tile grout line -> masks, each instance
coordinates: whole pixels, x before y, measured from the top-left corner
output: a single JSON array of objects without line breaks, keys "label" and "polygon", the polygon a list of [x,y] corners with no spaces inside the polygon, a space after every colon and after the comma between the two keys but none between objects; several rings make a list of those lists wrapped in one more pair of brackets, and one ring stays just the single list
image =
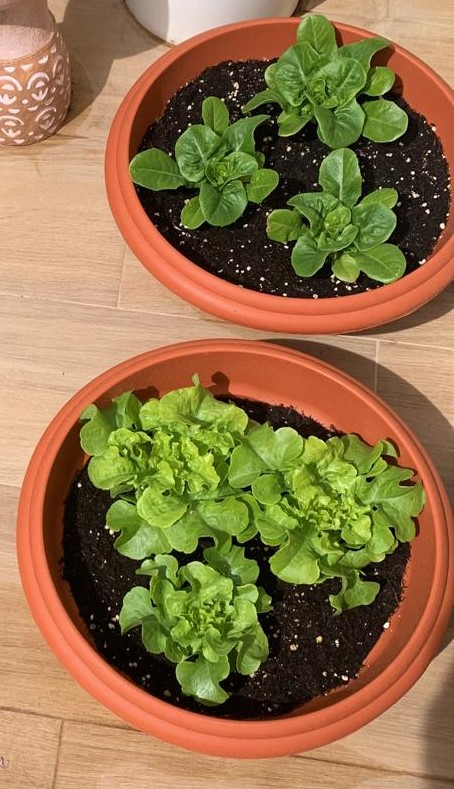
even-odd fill
[{"label": "tile grout line", "polygon": [[58,775],[58,771],[60,759],[61,748],[64,726],[64,719],[61,719],[57,748],[52,786],[52,789],[55,789]]},{"label": "tile grout line", "polygon": [[127,246],[125,242],[123,256],[120,271],[120,275],[118,285],[118,289],[116,302],[115,306],[116,310],[121,309],[120,305],[121,289],[123,280],[127,250]]},{"label": "tile grout line", "polygon": [[345,766],[383,773],[389,776],[393,775],[402,776],[410,776],[415,778],[430,779],[431,782],[436,781],[443,785],[448,784],[454,785],[454,777],[445,776],[441,776],[423,772],[419,773],[406,770],[392,769],[384,766],[376,767],[370,767],[363,764],[352,761],[339,761],[335,759],[323,758],[319,758],[313,755],[307,756],[303,753],[291,754],[289,758],[294,758],[302,760],[308,760],[321,763],[330,764],[338,766]]},{"label": "tile grout line", "polygon": [[374,376],[374,390],[375,394],[378,394],[378,370],[379,358],[380,342],[381,342],[378,338],[376,341],[375,355]]}]

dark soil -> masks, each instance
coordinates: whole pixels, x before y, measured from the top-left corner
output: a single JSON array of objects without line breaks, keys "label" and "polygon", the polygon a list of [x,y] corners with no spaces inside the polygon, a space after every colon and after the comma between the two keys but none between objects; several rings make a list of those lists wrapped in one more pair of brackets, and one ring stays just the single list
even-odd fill
[{"label": "dark soil", "polygon": [[[92,487],[84,468],[73,483],[65,506],[63,545],[64,560],[63,575],[69,583],[83,620],[90,630],[95,646],[107,661],[135,683],[160,698],[187,709],[212,715],[235,718],[265,718],[287,712],[355,677],[401,599],[404,570],[410,554],[410,547],[405,543],[381,563],[367,567],[365,577],[379,582],[382,588],[373,604],[350,610],[337,617],[333,616],[328,596],[339,591],[339,581],[335,580],[312,586],[294,586],[280,581],[270,573],[267,562],[270,549],[257,540],[246,544],[246,555],[256,559],[262,566],[259,583],[273,596],[274,610],[260,618],[270,644],[270,655],[253,677],[234,675],[222,684],[232,695],[224,705],[208,708],[183,695],[175,678],[174,665],[145,651],[137,627],[122,637],[117,623],[123,597],[134,585],[147,585],[147,579],[134,573],[140,563],[122,556],[113,548],[115,537],[105,526],[105,514],[112,501],[109,493]],[[325,439],[336,432],[328,429],[288,408],[237,401],[258,422],[268,421],[275,427],[289,424],[304,436],[315,435]],[[193,555],[179,558],[191,562]]]},{"label": "dark soil", "polygon": [[[278,113],[277,105],[269,105],[256,111],[270,113],[271,119],[256,130],[257,149],[266,154],[266,166],[276,169],[280,175],[279,187],[259,206],[249,204],[243,216],[234,224],[222,229],[205,225],[189,232],[180,223],[180,212],[187,198],[195,195],[193,190],[153,192],[138,187],[139,198],[148,215],[165,238],[189,259],[212,274],[249,289],[284,296],[308,298],[331,297],[361,292],[383,286],[362,274],[355,284],[340,283],[332,274],[329,262],[310,280],[297,277],[290,263],[290,248],[266,238],[266,217],[273,208],[286,207],[287,200],[296,193],[317,189],[318,170],[322,160],[330,151],[317,137],[314,124],[310,124],[296,136],[285,138],[278,137],[275,119]],[[363,195],[379,187],[395,187],[399,193],[396,230],[390,240],[401,248],[407,258],[407,274],[424,264],[445,226],[449,209],[449,171],[436,131],[422,116],[412,111],[402,98],[393,94],[392,98],[409,113],[409,127],[404,136],[393,143],[379,144],[361,138],[352,148],[358,156],[364,181]],[[148,129],[140,150],[155,146],[172,154],[176,140],[189,124],[201,123],[201,103],[210,94],[225,99],[233,121],[242,116],[241,107],[249,98],[264,88],[263,73],[267,63],[262,61],[226,62],[206,70],[195,80],[177,92],[168,104],[163,116]]]}]

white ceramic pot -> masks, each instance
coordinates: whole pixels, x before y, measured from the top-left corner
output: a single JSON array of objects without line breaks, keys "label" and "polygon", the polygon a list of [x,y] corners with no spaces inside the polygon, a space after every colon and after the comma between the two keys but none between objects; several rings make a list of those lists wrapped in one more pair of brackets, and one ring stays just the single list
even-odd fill
[{"label": "white ceramic pot", "polygon": [[248,19],[271,17],[284,17],[291,16],[297,6],[298,0],[126,0],[126,4],[134,16],[144,27],[156,36],[172,43],[178,43],[202,32],[218,26]]}]

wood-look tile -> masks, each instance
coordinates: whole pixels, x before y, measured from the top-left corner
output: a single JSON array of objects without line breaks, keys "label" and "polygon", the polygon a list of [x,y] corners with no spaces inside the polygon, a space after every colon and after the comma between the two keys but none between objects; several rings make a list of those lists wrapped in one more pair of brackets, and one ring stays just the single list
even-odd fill
[{"label": "wood-look tile", "polygon": [[118,307],[122,309],[144,311],[152,313],[177,317],[184,317],[198,319],[204,315],[201,311],[184,300],[165,287],[143,266],[130,249],[126,246],[124,257],[122,273],[119,290]]},{"label": "wood-look tile", "polygon": [[[104,723],[116,726],[127,726],[123,722],[102,706],[80,687],[66,670],[60,664],[49,648],[34,622],[30,613],[17,575],[16,581],[9,583],[0,581],[0,625],[2,633],[0,655],[0,674],[1,680],[0,707],[25,712],[29,711],[51,717]],[[0,736],[0,755],[7,756],[2,751],[2,740]],[[14,612],[14,626],[12,625],[11,612]],[[2,774],[0,770],[0,787]],[[35,786],[32,782],[29,789]]]},{"label": "wood-look tile", "polygon": [[13,789],[53,789],[61,725],[61,721],[39,716],[30,715],[7,711],[0,709],[0,785]]},{"label": "wood-look tile", "polygon": [[[52,139],[34,147],[32,151],[0,152],[0,164],[2,175],[0,186],[0,203],[2,207],[2,250],[0,258],[0,292],[27,296],[110,305],[116,305],[124,248],[123,242],[111,218],[104,191],[103,152],[101,148],[88,155],[89,163],[84,163],[82,175],[81,164],[69,155],[53,159],[48,150],[56,148]],[[27,153],[27,159],[20,154]]]},{"label": "wood-look tile", "polygon": [[[15,424],[15,435],[0,469],[0,483],[19,485],[32,450],[48,422],[71,395],[96,375],[125,359],[150,349],[176,342],[199,338],[222,337],[268,339],[290,343],[288,339],[202,318],[195,320],[186,318],[172,319],[165,315],[100,308],[92,306],[6,297],[0,297],[0,328],[3,340],[0,357],[5,404],[0,413],[0,435],[10,436],[11,424]],[[309,341],[293,340],[292,345],[322,358],[356,376],[373,389],[376,340],[346,337],[323,339],[315,337]],[[33,408],[28,407],[33,399]]]},{"label": "wood-look tile", "polygon": [[[296,13],[301,14],[308,12],[313,12],[322,14],[336,21],[344,21],[344,17],[357,18],[376,21],[386,18],[388,11],[388,0],[348,0],[347,4],[344,0],[301,0],[297,8]],[[361,26],[360,22],[356,22],[357,26]]]},{"label": "wood-look tile", "polygon": [[454,480],[453,476],[454,460],[454,357],[452,352],[448,350],[379,341],[377,391],[386,401],[406,422],[427,448],[450,493],[454,495]]},{"label": "wood-look tile", "polygon": [[85,789],[134,789],[138,787],[159,786],[163,789],[169,789],[177,785],[185,789],[202,789],[214,786],[218,789],[229,789],[233,786],[251,789],[317,789],[335,786],[339,789],[384,789],[389,786],[404,789],[448,789],[449,784],[402,773],[394,773],[315,760],[309,757],[289,757],[264,761],[242,761],[201,756],[166,744],[140,733],[113,730],[100,726],[83,726],[65,723],[63,732],[56,784],[56,789],[78,789],[82,775]]},{"label": "wood-look tile", "polygon": [[[434,17],[432,16],[426,0],[388,0],[389,4],[388,15],[390,19],[407,21],[409,20],[420,21],[424,23],[434,21]],[[437,0],[436,9],[434,9],[435,22],[440,28],[448,24],[454,25],[454,12],[451,0]]]}]

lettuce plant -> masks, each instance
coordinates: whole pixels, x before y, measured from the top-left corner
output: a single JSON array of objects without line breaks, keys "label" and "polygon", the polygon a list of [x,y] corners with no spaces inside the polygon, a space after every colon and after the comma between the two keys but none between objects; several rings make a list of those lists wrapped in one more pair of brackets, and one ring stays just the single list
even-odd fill
[{"label": "lettuce plant", "polygon": [[136,155],[130,163],[130,174],[134,183],[154,191],[173,190],[183,187],[198,190],[198,194],[187,202],[181,211],[181,222],[187,229],[195,229],[205,222],[215,226],[225,226],[233,223],[243,214],[249,202],[260,204],[277,186],[279,177],[276,171],[264,167],[264,155],[256,151],[254,136],[255,129],[269,118],[268,114],[241,119],[230,125],[229,112],[224,102],[215,97],[208,97],[202,102],[202,123],[189,126],[175,142],[175,159],[158,148],[151,148]]},{"label": "lettuce plant", "polygon": [[176,664],[176,676],[184,693],[208,705],[224,703],[229,694],[218,684],[228,677],[232,670],[246,675],[255,671],[268,656],[268,640],[258,620],[258,614],[270,609],[270,597],[249,578],[256,580],[258,573],[257,563],[244,558],[244,549],[235,549],[243,556],[239,559],[232,550],[222,556],[224,572],[220,573],[210,565],[195,560],[179,568],[176,558],[170,555],[157,555],[143,563],[139,573],[151,576],[149,589],[142,586],[135,587],[126,594],[120,614],[120,625],[123,633],[136,626],[141,626],[142,640],[147,650],[155,654],[164,654],[168,660]]},{"label": "lettuce plant", "polygon": [[[269,561],[271,571],[283,582],[295,584],[319,584],[330,578],[339,578],[339,592],[329,597],[335,613],[374,601],[380,584],[362,579],[362,570],[372,562],[378,562],[415,534],[414,520],[425,503],[421,482],[410,484],[414,472],[396,465],[397,452],[386,439],[371,447],[352,434],[323,441],[314,437],[304,438],[291,428],[256,424],[237,405],[216,400],[194,377],[194,385],[169,392],[160,399],[153,398],[142,404],[132,392],[123,393],[104,410],[90,404],[82,413],[81,444],[89,456],[88,474],[95,487],[110,491],[114,500],[107,514],[107,525],[119,534],[114,545],[121,554],[143,562],[138,572],[150,576],[149,589],[139,585],[126,594],[120,616],[122,632],[141,625],[143,643],[150,652],[163,655],[176,664],[176,674],[184,693],[208,704],[222,703],[228,696],[219,684],[233,670],[249,675],[267,658],[268,644],[257,616],[270,609],[271,599],[256,583],[259,573],[258,563],[246,556],[248,542],[253,538],[275,549]],[[203,560],[179,564],[173,553],[192,554],[203,547]]]},{"label": "lettuce plant", "polygon": [[[380,37],[372,37],[339,47],[336,42],[334,27],[325,16],[308,14],[304,16],[297,30],[297,42],[283,53],[276,63],[269,66],[265,72],[266,89],[254,96],[243,108],[243,112],[249,112],[263,104],[276,103],[281,107],[278,123],[280,136],[296,135],[308,122],[316,122],[319,139],[332,149],[351,146],[361,135],[376,142],[389,142],[401,136],[407,130],[408,118],[405,112],[392,101],[381,98],[394,84],[395,74],[389,67],[371,65],[372,56],[389,45],[389,41]],[[357,100],[361,94],[369,98],[360,104]]]},{"label": "lettuce plant", "polygon": [[361,570],[372,562],[380,562],[402,542],[410,541],[415,535],[414,517],[421,512],[425,499],[421,483],[403,485],[414,476],[411,470],[388,464],[386,457],[396,458],[396,451],[389,441],[380,441],[372,448],[351,434],[322,441],[314,437],[303,439],[292,428],[281,428],[275,431],[268,425],[253,426],[243,437],[240,445],[233,450],[229,470],[229,480],[232,487],[248,491],[245,498],[251,510],[253,521],[263,543],[279,548],[270,559],[271,571],[285,582],[296,584],[320,583],[329,578],[341,578],[342,590],[329,598],[336,612],[360,605],[367,605],[375,599],[380,585],[361,580]]},{"label": "lettuce plant", "polygon": [[296,242],[291,253],[291,263],[296,273],[302,277],[312,277],[327,261],[331,261],[333,274],[339,279],[346,282],[355,282],[361,272],[382,283],[390,283],[400,278],[405,273],[406,263],[404,255],[397,246],[386,242],[396,227],[396,216],[393,210],[398,198],[396,190],[390,187],[373,191],[360,200],[362,188],[362,179],[356,155],[349,149],[339,149],[329,154],[321,163],[318,181],[323,191],[297,194],[287,202],[293,209],[278,209],[271,212],[267,219],[267,234],[270,239],[283,243]]}]

